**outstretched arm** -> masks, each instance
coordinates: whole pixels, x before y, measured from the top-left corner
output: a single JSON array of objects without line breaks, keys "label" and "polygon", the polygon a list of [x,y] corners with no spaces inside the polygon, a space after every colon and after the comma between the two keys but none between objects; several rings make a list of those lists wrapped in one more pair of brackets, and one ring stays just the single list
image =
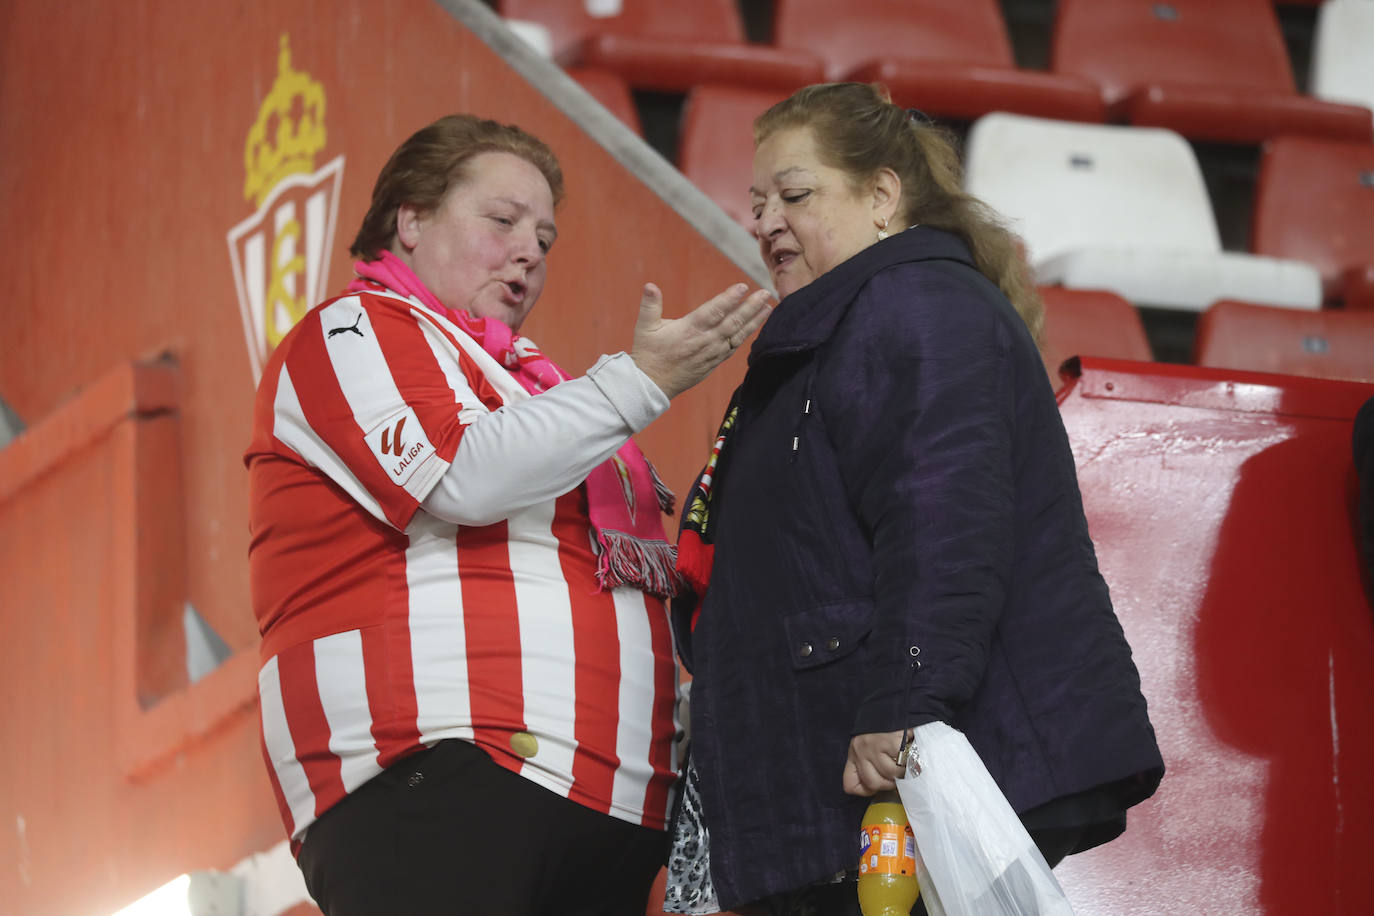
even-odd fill
[{"label": "outstretched arm", "polygon": [[489,525],[519,510],[570,491],[633,435],[666,411],[669,400],[702,380],[763,323],[769,311],[769,294],[761,289],[750,295],[743,283],[729,288],[678,320],[662,318],[662,294],[654,284],[646,284],[639,308],[632,354],[603,357],[586,376],[563,383],[544,393],[477,418],[467,427],[450,467],[423,502],[424,510],[448,522],[467,525]]}]

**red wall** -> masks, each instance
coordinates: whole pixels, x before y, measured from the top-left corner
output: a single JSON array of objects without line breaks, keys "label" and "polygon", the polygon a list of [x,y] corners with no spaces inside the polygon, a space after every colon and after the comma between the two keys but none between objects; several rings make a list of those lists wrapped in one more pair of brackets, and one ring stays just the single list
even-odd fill
[{"label": "red wall", "polygon": [[[10,266],[0,350],[0,394],[31,429],[0,456],[0,728],[6,750],[0,757],[0,910],[30,914],[108,913],[190,867],[224,868],[282,838],[259,753],[253,704],[257,633],[248,601],[246,487],[242,463],[254,384],[227,237],[258,205],[245,197],[245,141],[277,76],[281,35],[288,35],[292,66],[322,86],[325,140],[312,168],[345,157],[326,289],[338,289],[351,274],[345,250],[366,207],[375,174],[400,139],[442,114],[466,110],[522,124],[549,142],[561,157],[569,185],[547,289],[526,330],[574,374],[604,353],[627,348],[643,281],[659,283],[674,315],[741,278],[743,273],[440,6],[427,0],[194,4],[149,0],[124,4],[11,0],[0,35],[0,234]],[[640,437],[669,483],[682,493],[698,467],[744,361],[740,359],[674,405],[672,414]],[[239,655],[205,681],[182,690],[181,602],[190,601]],[[145,374],[130,363],[170,353],[157,396],[136,391]]]}]

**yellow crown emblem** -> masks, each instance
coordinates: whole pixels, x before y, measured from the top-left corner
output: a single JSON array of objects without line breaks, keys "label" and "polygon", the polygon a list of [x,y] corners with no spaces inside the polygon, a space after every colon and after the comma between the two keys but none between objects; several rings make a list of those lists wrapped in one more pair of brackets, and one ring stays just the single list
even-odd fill
[{"label": "yellow crown emblem", "polygon": [[249,132],[245,148],[246,179],[244,189],[245,197],[259,207],[272,189],[287,175],[313,172],[315,156],[326,146],[324,87],[304,72],[292,70],[288,35],[282,34],[280,41],[277,78],[259,110],[258,117]]}]

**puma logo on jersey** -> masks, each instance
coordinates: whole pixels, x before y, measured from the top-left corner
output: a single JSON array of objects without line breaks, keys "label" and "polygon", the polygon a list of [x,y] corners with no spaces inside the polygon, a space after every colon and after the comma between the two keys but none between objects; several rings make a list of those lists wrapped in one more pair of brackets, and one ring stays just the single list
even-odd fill
[{"label": "puma logo on jersey", "polygon": [[327,334],[327,338],[333,338],[335,335],[350,331],[356,334],[360,337],[364,337],[363,333],[358,326],[361,320],[362,314],[361,311],[353,325],[330,329]]}]

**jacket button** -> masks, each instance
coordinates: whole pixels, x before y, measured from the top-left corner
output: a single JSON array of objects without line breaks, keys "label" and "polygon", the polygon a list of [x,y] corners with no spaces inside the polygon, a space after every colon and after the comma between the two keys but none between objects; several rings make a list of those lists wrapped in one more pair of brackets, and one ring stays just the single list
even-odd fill
[{"label": "jacket button", "polygon": [[799,655],[804,658],[811,656],[813,652],[813,646],[809,643],[803,643],[798,650]]},{"label": "jacket button", "polygon": [[827,643],[828,650],[834,651],[838,649],[840,645],[840,640],[837,636],[832,636]]}]

